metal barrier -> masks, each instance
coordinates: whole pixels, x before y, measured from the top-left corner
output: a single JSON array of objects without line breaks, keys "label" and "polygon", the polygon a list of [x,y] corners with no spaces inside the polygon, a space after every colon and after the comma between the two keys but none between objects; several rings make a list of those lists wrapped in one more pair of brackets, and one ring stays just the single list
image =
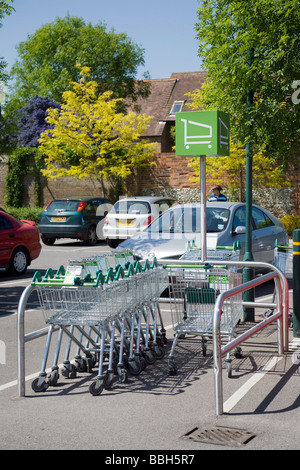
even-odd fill
[{"label": "metal barrier", "polygon": [[[278,320],[278,354],[283,354],[284,350],[283,343],[284,329],[282,302],[282,289],[279,277],[277,273],[271,273],[254,280],[250,281],[221,294],[217,299],[215,306],[213,322],[213,348],[214,364],[215,386],[215,392],[216,414],[219,415],[223,414],[223,398],[222,375],[222,356],[226,354],[231,350],[251,336],[259,331],[273,321]],[[222,347],[221,348],[220,329],[220,325],[223,305],[225,300],[239,293],[250,289],[267,282],[274,279],[277,293],[277,301],[276,312],[271,316],[257,324]]]}]

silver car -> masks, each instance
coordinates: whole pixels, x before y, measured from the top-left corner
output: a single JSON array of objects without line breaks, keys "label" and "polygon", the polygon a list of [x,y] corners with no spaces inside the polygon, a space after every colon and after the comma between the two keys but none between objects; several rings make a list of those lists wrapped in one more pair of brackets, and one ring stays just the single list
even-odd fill
[{"label": "silver car", "polygon": [[175,204],[175,200],[167,197],[130,197],[128,198],[123,198],[116,202],[105,218],[103,229],[103,235],[107,243],[111,247],[116,247],[121,241],[125,240],[146,229],[152,221],[168,209]]},{"label": "silver car", "polygon": [[[178,204],[165,212],[158,218],[143,232],[120,244],[120,248],[131,249],[136,257],[142,259],[151,259],[155,256],[158,259],[180,258],[186,251],[189,244],[194,244],[200,248],[200,204]],[[223,202],[207,203],[206,209],[207,229],[207,249],[214,249],[218,246],[233,246],[234,242],[240,242],[240,260],[243,260],[245,249],[246,217],[246,207],[244,203]],[[288,245],[288,235],[283,223],[266,210],[254,204],[252,210],[252,252],[255,261],[273,263],[274,246],[276,239],[279,245]]]}]

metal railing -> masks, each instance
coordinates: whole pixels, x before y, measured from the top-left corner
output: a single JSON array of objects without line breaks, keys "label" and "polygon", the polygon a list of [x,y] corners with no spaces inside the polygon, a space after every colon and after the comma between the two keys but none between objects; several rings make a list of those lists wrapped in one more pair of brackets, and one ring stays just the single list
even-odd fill
[{"label": "metal railing", "polygon": [[[272,322],[278,320],[278,354],[283,354],[284,350],[283,341],[285,327],[283,318],[282,289],[279,277],[277,273],[271,273],[257,279],[250,281],[221,294],[217,299],[215,306],[213,322],[213,347],[214,367],[215,389],[215,394],[216,414],[219,415],[223,414],[223,397],[222,374],[222,356],[226,354],[233,349],[239,344],[265,327]],[[258,323],[248,330],[222,347],[221,348],[220,327],[223,304],[230,297],[255,287],[271,280],[274,279],[276,292],[277,304],[273,305],[275,308],[273,315]],[[261,304],[257,303],[256,306],[261,308]]]},{"label": "metal railing", "polygon": [[17,323],[18,339],[17,343],[18,375],[18,390],[20,398],[25,396],[25,343],[48,334],[50,326],[29,333],[25,335],[25,312],[28,300],[31,294],[36,288],[34,285],[28,285],[24,290],[21,295],[18,306],[17,317]]}]

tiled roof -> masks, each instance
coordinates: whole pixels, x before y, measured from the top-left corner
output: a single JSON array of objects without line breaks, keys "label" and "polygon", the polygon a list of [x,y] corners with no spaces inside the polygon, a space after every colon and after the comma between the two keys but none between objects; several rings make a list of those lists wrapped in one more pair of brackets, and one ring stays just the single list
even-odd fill
[{"label": "tiled roof", "polygon": [[135,105],[138,105],[140,113],[149,116],[153,116],[151,123],[144,135],[148,137],[160,136],[162,134],[166,121],[171,121],[175,119],[174,116],[170,116],[170,111],[174,101],[185,101],[182,111],[190,110],[186,103],[191,100],[185,94],[200,88],[203,84],[208,72],[198,71],[196,72],[188,72],[172,73],[171,77],[166,79],[156,79],[146,80],[151,86],[151,92],[147,99],[139,99]]}]

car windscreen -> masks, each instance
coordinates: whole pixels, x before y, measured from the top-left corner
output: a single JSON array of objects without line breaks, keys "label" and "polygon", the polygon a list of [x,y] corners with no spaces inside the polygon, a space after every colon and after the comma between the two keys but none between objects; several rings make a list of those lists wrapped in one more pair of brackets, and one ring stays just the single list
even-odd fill
[{"label": "car windscreen", "polygon": [[150,204],[145,201],[129,201],[123,200],[125,201],[119,200],[114,206],[111,211],[111,213],[122,214],[128,214],[132,215],[141,214],[147,214],[151,213],[151,209]]},{"label": "car windscreen", "polygon": [[[200,211],[199,207],[195,207],[178,207],[164,213],[149,226],[148,231],[155,233],[163,232],[180,233],[189,233],[200,232]],[[207,208],[206,212],[207,226],[207,232],[220,232],[226,229],[230,213],[229,209],[217,208]]]},{"label": "car windscreen", "polygon": [[48,212],[70,211],[76,211],[78,207],[78,205],[80,201],[78,200],[55,200],[48,206],[47,211]]}]

